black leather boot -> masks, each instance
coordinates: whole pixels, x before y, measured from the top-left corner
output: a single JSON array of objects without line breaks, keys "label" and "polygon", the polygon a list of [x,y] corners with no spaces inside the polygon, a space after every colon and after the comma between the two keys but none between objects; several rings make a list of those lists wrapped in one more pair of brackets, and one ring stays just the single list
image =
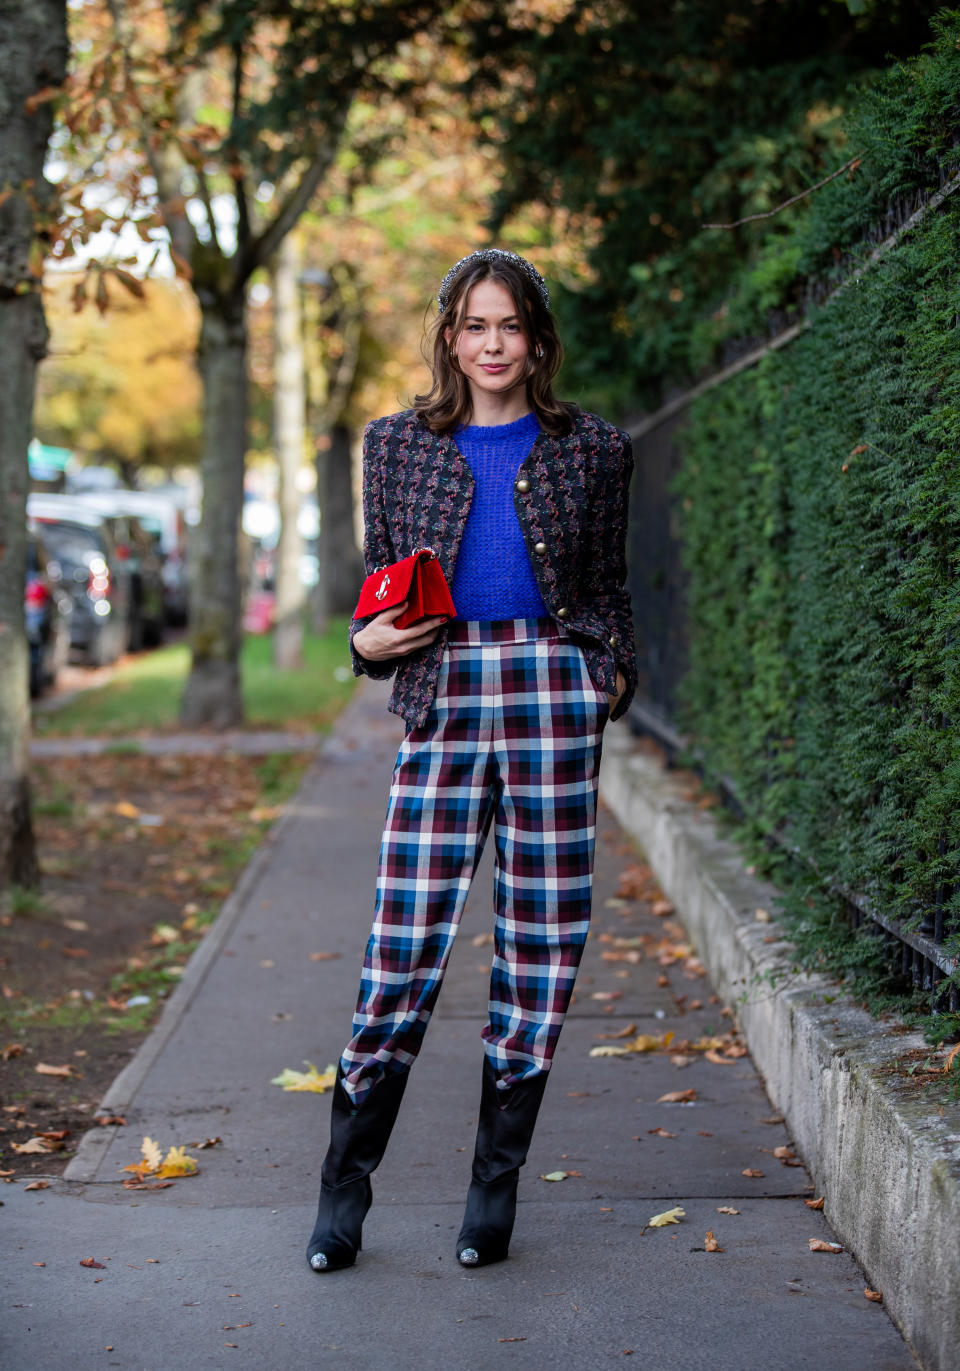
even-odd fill
[{"label": "black leather boot", "polygon": [[354,1107],[342,1084],[342,1070],[338,1067],[331,1112],[331,1141],[321,1170],[321,1188],[316,1221],[307,1248],[307,1260],[314,1271],[333,1271],[353,1265],[361,1245],[362,1224],[372,1200],[371,1174],[380,1163],[397,1116],[409,1073],[405,1071],[387,1073],[371,1089],[358,1107]]},{"label": "black leather boot", "polygon": [[526,1159],[547,1079],[547,1073],[542,1072],[503,1091],[498,1090],[496,1072],[485,1057],[484,1062],[480,1115],[472,1173],[463,1223],[457,1242],[457,1258],[463,1266],[471,1267],[489,1264],[506,1258],[515,1218],[519,1171]]}]

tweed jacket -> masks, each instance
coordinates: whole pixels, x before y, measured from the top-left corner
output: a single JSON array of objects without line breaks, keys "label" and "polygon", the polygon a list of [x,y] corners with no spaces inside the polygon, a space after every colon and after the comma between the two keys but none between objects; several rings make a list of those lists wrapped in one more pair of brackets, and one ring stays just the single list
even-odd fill
[{"label": "tweed jacket", "polygon": [[[625,583],[628,488],[633,466],[630,436],[597,416],[578,409],[571,433],[560,438],[541,432],[516,473],[513,501],[540,591],[549,613],[583,649],[590,676],[599,689],[615,695],[617,669],[623,673],[627,688],[610,717],[617,718],[627,710],[636,686],[637,670],[632,613]],[[473,473],[451,436],[432,434],[411,409],[370,422],[365,431],[363,445],[364,556],[367,575],[426,546],[433,550],[449,583],[452,576],[474,488]],[[443,626],[432,643],[407,655],[379,662],[363,658],[353,646],[353,637],[373,616],[352,619],[349,634],[354,673],[384,680],[397,673],[388,709],[402,716],[410,729],[424,724],[433,700],[447,636]]]}]

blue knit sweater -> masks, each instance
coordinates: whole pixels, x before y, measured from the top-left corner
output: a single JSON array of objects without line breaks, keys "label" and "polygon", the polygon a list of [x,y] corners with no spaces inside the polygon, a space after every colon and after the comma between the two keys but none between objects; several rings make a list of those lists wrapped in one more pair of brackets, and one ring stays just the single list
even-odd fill
[{"label": "blue knit sweater", "polygon": [[475,486],[451,583],[451,593],[459,620],[490,620],[549,617],[540,593],[513,504],[514,483],[520,464],[528,454],[541,429],[535,415],[529,414],[509,424],[490,426],[460,426],[452,436],[473,474]]}]

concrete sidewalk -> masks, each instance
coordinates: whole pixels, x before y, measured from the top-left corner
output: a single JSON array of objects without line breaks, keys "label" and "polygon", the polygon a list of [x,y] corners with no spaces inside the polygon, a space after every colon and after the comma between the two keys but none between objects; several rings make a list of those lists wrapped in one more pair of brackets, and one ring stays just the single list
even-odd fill
[{"label": "concrete sidewalk", "polygon": [[[634,1022],[641,1031],[692,1039],[725,1026],[706,984],[670,972],[674,990],[703,999],[705,1009],[680,1015],[659,964],[604,961],[601,933],[662,935],[663,924],[641,905],[607,906],[629,854],[609,814],[600,824],[594,928],[521,1186],[521,1204],[509,1262],[471,1272],[458,1267],[453,1249],[468,1181],[479,1093],[489,945],[491,856],[484,857],[437,1010],[383,1166],[357,1267],[327,1276],[311,1274],[304,1259],[327,1134],[328,1098],[282,1092],[269,1082],[283,1067],[334,1062],[347,1034],[371,912],[378,841],[401,723],[385,712],[386,688],[365,682],[321,750],[299,793],[195,957],[159,1028],[107,1097],[129,1126],[98,1131],[71,1164],[71,1177],[40,1193],[13,1184],[3,1189],[4,1285],[0,1354],[9,1371],[62,1366],[150,1371],[327,1367],[358,1371],[486,1371],[492,1367],[588,1371],[631,1355],[633,1366],[689,1371],[798,1371],[840,1364],[847,1371],[906,1371],[916,1364],[881,1306],[864,1299],[865,1278],[849,1256],[809,1252],[808,1238],[832,1238],[822,1215],[806,1208],[808,1175],[775,1159],[771,1150],[790,1141],[773,1114],[749,1056],[722,1066],[699,1057],[681,1070],[663,1053],[591,1059],[598,1035]],[[146,1133],[165,1147],[220,1135],[223,1145],[196,1153],[202,1173],[152,1194],[123,1191],[118,1183]],[[687,1214],[680,1226],[649,1230],[649,1217],[678,1204]],[[662,1094],[693,1087],[693,1103],[656,1103]],[[556,1169],[583,1173],[557,1184],[538,1179]],[[704,1251],[706,1230],[714,1231],[724,1252]],[[106,1269],[80,1266],[91,1255]]]}]

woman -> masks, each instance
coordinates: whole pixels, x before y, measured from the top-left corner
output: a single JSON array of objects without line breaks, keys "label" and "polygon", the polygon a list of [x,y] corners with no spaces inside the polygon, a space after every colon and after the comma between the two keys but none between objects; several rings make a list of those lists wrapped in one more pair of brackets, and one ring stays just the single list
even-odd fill
[{"label": "woman", "polygon": [[371,1198],[370,1174],[380,1162],[441,984],[466,894],[491,823],[495,834],[495,940],[476,1148],[457,1256],[468,1267],[506,1258],[515,1215],[517,1186],[587,934],[590,912],[598,770],[604,723],[626,711],[636,682],[632,615],[624,585],[628,482],[633,466],[628,436],[601,419],[555,399],[551,387],[562,356],[545,283],[530,262],[510,252],[486,248],[459,260],[440,284],[432,354],[433,387],[412,409],[370,423],[364,436],[364,553],[368,573],[430,546],[449,581],[457,616],[395,627],[404,604],[350,623],[354,672],[397,680],[388,706],[408,724],[392,779],[381,849],[374,925],[368,942],[351,1039],[339,1060],[317,1220],[306,1254],[313,1269],[329,1271],[354,1264]]}]

